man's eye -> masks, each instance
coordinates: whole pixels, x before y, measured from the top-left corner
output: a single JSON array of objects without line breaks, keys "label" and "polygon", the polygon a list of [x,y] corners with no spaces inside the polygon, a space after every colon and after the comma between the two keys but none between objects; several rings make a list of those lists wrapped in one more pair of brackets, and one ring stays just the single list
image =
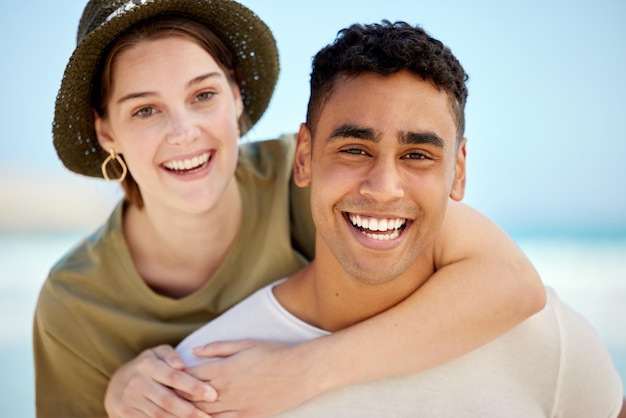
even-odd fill
[{"label": "man's eye", "polygon": [[341,152],[356,155],[366,155],[365,151],[361,150],[363,149],[355,148],[349,148],[341,151]]},{"label": "man's eye", "polygon": [[422,153],[416,152],[412,152],[414,153],[409,153],[405,155],[405,158],[408,159],[419,160],[423,159],[427,159],[430,158],[426,155]]}]

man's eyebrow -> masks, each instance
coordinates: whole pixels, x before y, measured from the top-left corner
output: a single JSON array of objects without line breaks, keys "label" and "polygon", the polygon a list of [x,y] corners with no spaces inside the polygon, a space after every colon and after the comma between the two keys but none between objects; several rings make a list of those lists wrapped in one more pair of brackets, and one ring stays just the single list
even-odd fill
[{"label": "man's eyebrow", "polygon": [[[333,130],[329,138],[329,142],[335,139],[348,138],[352,138],[370,141],[376,143],[380,142],[381,139],[379,135],[372,129],[349,124],[344,124]],[[412,144],[416,145],[425,144],[430,144],[440,148],[445,148],[445,142],[438,134],[431,132],[404,132],[398,134],[398,142],[401,144]]]},{"label": "man's eyebrow", "polygon": [[374,142],[378,142],[381,140],[372,129],[357,126],[348,124],[345,124],[333,130],[329,138],[330,142],[334,139],[347,138],[353,138],[367,140]]},{"label": "man's eyebrow", "polygon": [[[187,89],[195,85],[200,83],[205,80],[212,77],[219,77],[222,75],[218,72],[212,72],[203,74],[190,80],[186,85]],[[146,91],[142,92],[136,92],[130,93],[118,99],[117,104],[119,104],[123,102],[131,99],[145,97],[157,94],[155,93],[157,92]]]},{"label": "man's eyebrow", "polygon": [[438,135],[432,132],[408,132],[400,135],[399,138],[399,142],[402,144],[413,144],[417,145],[422,144],[430,144],[435,146],[439,148],[445,148],[445,141]]}]

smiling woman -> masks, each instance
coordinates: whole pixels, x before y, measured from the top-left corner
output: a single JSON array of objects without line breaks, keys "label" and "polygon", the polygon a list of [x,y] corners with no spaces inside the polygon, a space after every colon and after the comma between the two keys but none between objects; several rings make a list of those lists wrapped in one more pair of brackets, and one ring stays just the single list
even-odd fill
[{"label": "smiling woman", "polygon": [[[234,1],[159,0],[131,5],[118,1],[97,1],[87,3],[79,29],[79,43],[64,73],[55,113],[54,142],[63,164],[77,173],[98,177],[106,173],[123,182],[126,194],[101,229],[67,254],[53,268],[42,289],[37,306],[34,337],[38,416],[106,416],[103,403],[107,382],[118,367],[149,347],[178,342],[182,337],[268,281],[296,270],[310,257],[311,240],[306,194],[290,191],[290,152],[293,148],[293,137],[248,146],[240,153],[238,137],[261,117],[270,99],[278,74],[277,48],[270,31],[258,17]],[[211,388],[188,376],[202,394]],[[196,409],[181,399],[182,408]],[[296,226],[289,225],[290,209]],[[242,266],[240,259],[256,260]],[[74,326],[67,325],[71,318],[78,319]],[[86,330],[79,336],[73,329]]]},{"label": "smiling woman", "polygon": [[[218,199],[227,189],[236,187],[233,177],[237,160],[237,122],[244,108],[236,84],[228,79],[212,58],[199,46],[192,41],[174,38],[151,41],[125,50],[114,58],[113,75],[116,80],[106,112],[94,119],[99,142],[103,149],[113,149],[124,156],[125,161],[132,167],[133,180],[142,186],[144,193],[138,196],[144,200],[154,199],[149,207],[190,205],[200,211],[223,204],[226,211],[240,212],[239,200],[233,190],[230,194],[234,200]],[[198,78],[207,68],[219,70],[216,76]],[[141,209],[146,202],[133,201],[134,207]],[[151,166],[155,163],[164,170],[154,171]],[[180,74],[179,64],[188,74]],[[203,157],[206,164],[196,165]],[[197,142],[202,138],[206,138],[201,145]],[[171,171],[168,166],[178,168]],[[171,199],[178,195],[178,201]],[[195,80],[191,85],[187,80]],[[196,166],[191,166],[195,158]],[[130,89],[136,92],[128,94]]]},{"label": "smiling woman", "polygon": [[[206,205],[213,206],[228,184],[233,188],[236,184],[232,181],[237,159],[237,140],[232,140],[249,127],[249,118],[243,118],[243,105],[238,87],[232,75],[232,58],[223,43],[204,26],[192,20],[163,19],[149,25],[138,28],[123,35],[108,55],[104,65],[98,113],[95,118],[95,128],[101,148],[125,155],[123,160],[135,168],[123,183],[129,199],[138,210],[144,207],[144,199],[156,198],[154,205],[179,205],[190,204],[198,210],[205,210]],[[181,202],[157,203],[160,197],[177,194],[160,189],[170,187],[181,196]],[[212,142],[199,149],[195,142],[200,136],[213,131]],[[187,201],[187,196],[201,196],[214,202]],[[154,173],[151,167],[153,160],[165,170]],[[207,186],[207,182],[214,182],[216,176],[222,178],[222,185]],[[236,214],[239,201],[236,197],[231,203],[223,201],[225,205],[236,204],[232,209]],[[144,194],[139,192],[138,183],[143,184]],[[165,144],[178,145],[175,151]],[[165,176],[168,172],[175,177]],[[216,158],[218,148],[221,154]]]}]

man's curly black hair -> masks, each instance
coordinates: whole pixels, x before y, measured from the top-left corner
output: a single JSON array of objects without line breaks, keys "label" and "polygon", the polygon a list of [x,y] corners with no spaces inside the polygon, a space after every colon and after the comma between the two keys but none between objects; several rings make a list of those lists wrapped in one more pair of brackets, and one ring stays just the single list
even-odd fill
[{"label": "man's curly black hair", "polygon": [[459,141],[463,137],[465,121],[464,110],[468,94],[466,84],[468,77],[458,60],[442,42],[431,37],[425,30],[418,26],[412,26],[405,22],[391,22],[384,20],[379,24],[355,24],[340,31],[335,41],[322,49],[314,56],[310,84],[311,92],[307,113],[307,125],[313,132],[318,121],[324,103],[331,95],[335,81],[342,76],[350,77],[369,72],[387,75],[406,70],[418,75],[449,95],[452,108],[457,124],[457,137]]}]

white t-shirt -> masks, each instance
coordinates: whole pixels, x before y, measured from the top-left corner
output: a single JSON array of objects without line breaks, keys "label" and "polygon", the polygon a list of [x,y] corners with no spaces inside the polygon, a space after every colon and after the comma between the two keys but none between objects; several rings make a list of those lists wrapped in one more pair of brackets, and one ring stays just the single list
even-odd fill
[{"label": "white t-shirt", "polygon": [[[417,373],[350,386],[324,394],[297,408],[280,415],[285,418],[333,417],[408,417],[461,418],[465,417],[488,418],[516,417],[525,418],[545,417],[566,418],[615,418],[620,411],[624,397],[621,380],[604,345],[594,329],[578,314],[558,299],[554,291],[547,287],[548,301],[544,309],[512,330],[486,345],[466,355],[441,366]],[[272,288],[282,280],[260,290],[219,317],[190,335],[177,348],[188,366],[202,362],[190,352],[193,347],[212,341],[252,338],[295,344],[329,334],[300,320],[283,308],[273,295]],[[367,350],[367,346],[354,349]]]}]

